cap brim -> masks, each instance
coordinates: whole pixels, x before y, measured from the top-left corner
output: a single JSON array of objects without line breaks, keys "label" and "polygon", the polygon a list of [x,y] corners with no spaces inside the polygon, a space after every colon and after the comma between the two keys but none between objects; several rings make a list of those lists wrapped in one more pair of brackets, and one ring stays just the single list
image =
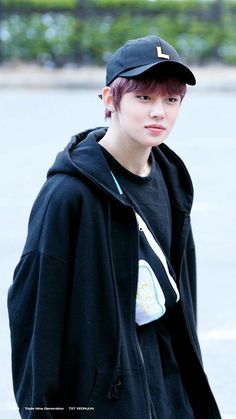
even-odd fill
[{"label": "cap brim", "polygon": [[153,70],[158,66],[158,70],[166,70],[164,71],[168,73],[168,76],[176,76],[185,83],[190,85],[194,85],[196,84],[196,80],[194,75],[193,74],[190,69],[183,64],[175,61],[167,60],[169,61],[162,61],[134,68],[121,73],[118,76],[130,78],[133,77],[143,74],[148,71]]}]

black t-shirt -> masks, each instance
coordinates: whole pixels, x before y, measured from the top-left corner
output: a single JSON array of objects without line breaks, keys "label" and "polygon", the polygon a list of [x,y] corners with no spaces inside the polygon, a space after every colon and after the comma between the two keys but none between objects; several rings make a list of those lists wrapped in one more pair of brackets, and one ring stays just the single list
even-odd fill
[{"label": "black t-shirt", "polygon": [[[171,337],[168,330],[168,325],[165,314],[159,319],[141,326],[137,326],[137,334],[144,361],[152,406],[152,419],[193,419],[194,415],[191,406],[186,389],[184,387],[179,366],[176,359],[172,344]],[[144,219],[152,233],[160,245],[168,260],[170,254],[172,231],[172,226],[171,209],[168,192],[162,173],[157,163],[151,153],[151,170],[148,176],[144,177],[137,176],[126,169],[117,161],[113,157],[108,151],[101,147],[105,157],[111,169],[128,200],[140,216]]]},{"label": "black t-shirt", "polygon": [[152,155],[150,156],[151,164],[151,170],[149,176],[143,177],[134,174],[127,170],[103,148],[102,149],[112,171],[116,177],[121,186],[123,191],[131,204],[146,222],[169,259],[169,252],[170,254],[172,225],[171,218],[171,212],[168,193],[162,174]]}]

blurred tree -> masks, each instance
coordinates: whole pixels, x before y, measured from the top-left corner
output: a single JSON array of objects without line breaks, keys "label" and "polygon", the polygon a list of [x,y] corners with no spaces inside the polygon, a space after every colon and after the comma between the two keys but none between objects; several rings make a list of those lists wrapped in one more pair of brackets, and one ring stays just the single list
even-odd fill
[{"label": "blurred tree", "polygon": [[128,39],[155,33],[160,34],[176,47],[186,60],[195,63],[203,63],[217,60],[223,63],[236,63],[236,33],[235,29],[236,13],[236,0],[107,0],[2,0],[3,17],[1,16],[0,38],[3,60],[35,60],[43,64],[48,63],[59,65],[69,62],[75,62],[79,64],[104,64],[113,50]]}]

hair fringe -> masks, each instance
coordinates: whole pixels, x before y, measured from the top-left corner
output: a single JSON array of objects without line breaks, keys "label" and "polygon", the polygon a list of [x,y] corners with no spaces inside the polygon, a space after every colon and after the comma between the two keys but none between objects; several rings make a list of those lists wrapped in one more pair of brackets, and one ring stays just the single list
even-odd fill
[{"label": "hair fringe", "polygon": [[[120,102],[124,94],[131,92],[136,93],[141,92],[147,94],[152,94],[156,95],[161,94],[165,95],[166,94],[170,95],[177,94],[181,96],[181,101],[182,101],[186,93],[187,88],[185,83],[178,79],[174,77],[170,77],[166,78],[162,77],[156,78],[151,77],[149,78],[145,77],[129,78],[122,77],[118,77],[112,82],[110,86],[113,99],[113,103],[115,110],[119,109]],[[111,118],[111,112],[107,109],[105,111],[105,118]]]}]

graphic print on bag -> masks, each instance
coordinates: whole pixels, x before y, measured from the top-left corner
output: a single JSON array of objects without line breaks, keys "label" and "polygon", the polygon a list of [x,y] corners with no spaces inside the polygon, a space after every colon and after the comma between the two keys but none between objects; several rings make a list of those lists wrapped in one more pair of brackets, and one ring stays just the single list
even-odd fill
[{"label": "graphic print on bag", "polygon": [[138,282],[136,300],[136,322],[139,326],[158,319],[166,312],[166,309],[171,307],[180,298],[178,289],[174,278],[175,276],[173,270],[168,264],[166,257],[158,243],[142,218],[135,212],[136,217],[139,229],[139,259]]}]

